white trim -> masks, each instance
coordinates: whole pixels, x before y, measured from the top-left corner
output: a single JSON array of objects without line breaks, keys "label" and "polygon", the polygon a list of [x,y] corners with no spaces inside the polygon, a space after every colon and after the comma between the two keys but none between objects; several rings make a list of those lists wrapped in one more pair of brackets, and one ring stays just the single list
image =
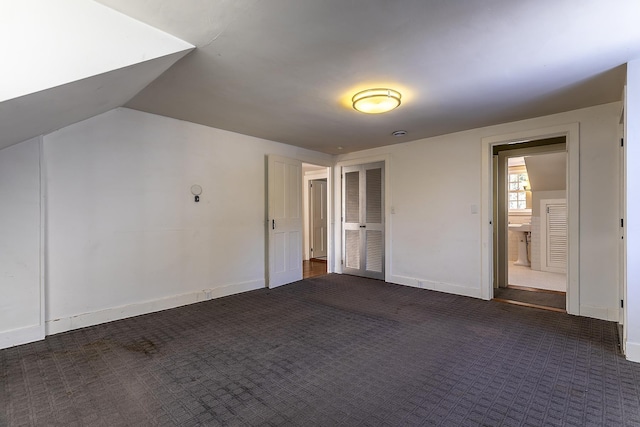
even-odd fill
[{"label": "white trim", "polygon": [[[627,293],[627,236],[626,227],[620,227],[620,264],[619,269],[620,279],[620,298],[624,303],[620,309],[620,317],[619,321],[622,325],[621,345],[623,354],[627,355],[627,336],[628,332],[627,311],[628,304]],[[620,174],[621,178],[620,183],[620,216],[627,225],[627,174],[626,157],[627,143],[624,143],[620,149]],[[626,142],[626,130],[627,116],[626,112],[627,94],[627,85],[623,87],[620,137]],[[635,360],[640,362],[640,349],[637,353],[639,357]]]},{"label": "white trim", "polygon": [[569,242],[568,253],[567,282],[567,313],[576,315],[580,315],[579,296],[579,187],[580,182],[579,167],[579,148],[580,144],[579,123],[572,123],[499,135],[490,136],[482,138],[482,154],[481,180],[482,186],[481,205],[481,298],[488,300],[493,298],[493,277],[492,262],[493,256],[492,217],[492,146],[514,142],[541,139],[557,136],[565,136],[567,153],[567,179],[568,183],[567,192],[568,218],[569,218],[568,231]]},{"label": "white trim", "polygon": [[625,354],[627,360],[640,363],[640,343],[634,342],[626,341],[626,350],[624,354]]},{"label": "white trim", "polygon": [[[392,239],[391,232],[391,205],[392,197],[390,176],[391,178],[391,158],[390,154],[381,154],[372,156],[362,157],[337,162],[334,168],[333,183],[328,182],[328,186],[333,184],[334,199],[336,202],[333,206],[333,215],[335,219],[333,223],[333,239],[329,242],[334,266],[333,272],[340,274],[343,272],[341,261],[343,256],[342,251],[342,223],[340,219],[342,215],[342,185],[341,176],[343,167],[348,166],[380,162],[384,162],[384,166],[385,186],[384,190],[385,216],[385,233],[384,237],[385,245],[385,281],[391,281],[388,279],[392,276],[391,265],[391,257],[392,259],[391,244]],[[328,180],[332,177],[330,173]]]},{"label": "white trim", "polygon": [[580,305],[580,315],[582,316],[604,320],[609,321],[613,321],[617,322],[619,319],[619,313],[617,309],[613,309],[604,307],[598,307],[592,306]]},{"label": "white trim", "polygon": [[387,282],[406,286],[442,292],[459,295],[477,298],[481,298],[481,290],[476,287],[471,287],[463,285],[443,282],[439,282],[397,275],[389,275],[387,278]]},{"label": "white trim", "polygon": [[321,179],[327,178],[327,169],[329,169],[329,167],[319,166],[325,168],[320,170],[307,171],[304,173],[304,177],[308,177],[312,180]]},{"label": "white trim", "polygon": [[40,292],[40,317],[39,321],[40,335],[42,340],[46,334],[46,298],[48,262],[47,239],[47,198],[48,192],[46,170],[46,164],[44,154],[44,139],[42,135],[39,138],[39,157],[40,189],[40,266],[39,264],[40,272],[39,278]]},{"label": "white trim", "polygon": [[174,296],[111,308],[89,313],[46,321],[46,329],[47,335],[59,333],[94,325],[173,308],[253,290],[265,288],[265,281],[261,279],[247,282],[232,284]]},{"label": "white trim", "polygon": [[43,326],[39,324],[40,325],[36,325],[0,333],[0,349],[7,348],[41,340],[45,338]]}]

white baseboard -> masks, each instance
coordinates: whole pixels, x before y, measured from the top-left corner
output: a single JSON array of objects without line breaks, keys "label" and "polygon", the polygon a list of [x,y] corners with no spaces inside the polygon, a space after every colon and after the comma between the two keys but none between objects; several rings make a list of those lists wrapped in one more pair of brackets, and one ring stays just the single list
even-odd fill
[{"label": "white baseboard", "polygon": [[0,332],[0,349],[8,348],[44,339],[45,335],[43,325],[37,325],[4,332]]},{"label": "white baseboard", "polygon": [[625,347],[625,356],[627,360],[640,363],[640,343],[627,341]]},{"label": "white baseboard", "polygon": [[453,294],[477,298],[481,298],[481,289],[461,285],[442,282],[438,282],[396,275],[391,275],[387,277],[386,281],[391,283],[424,289],[433,290]]},{"label": "white baseboard", "polygon": [[46,321],[46,336],[94,325],[177,307],[258,289],[265,288],[264,279],[247,282],[233,284],[154,300],[131,304],[83,314]]},{"label": "white baseboard", "polygon": [[619,311],[617,308],[615,309],[582,305],[580,305],[580,311],[579,315],[581,316],[599,319],[609,321],[613,321],[617,322],[619,319]]}]

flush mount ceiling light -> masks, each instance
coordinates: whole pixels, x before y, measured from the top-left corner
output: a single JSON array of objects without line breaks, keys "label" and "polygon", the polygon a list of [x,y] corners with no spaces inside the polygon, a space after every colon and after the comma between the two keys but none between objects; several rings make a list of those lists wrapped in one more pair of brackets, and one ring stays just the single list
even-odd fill
[{"label": "flush mount ceiling light", "polygon": [[388,112],[398,107],[401,103],[401,94],[397,91],[386,88],[378,88],[374,89],[368,89],[357,93],[352,97],[353,108],[361,112],[369,114],[376,114]]}]

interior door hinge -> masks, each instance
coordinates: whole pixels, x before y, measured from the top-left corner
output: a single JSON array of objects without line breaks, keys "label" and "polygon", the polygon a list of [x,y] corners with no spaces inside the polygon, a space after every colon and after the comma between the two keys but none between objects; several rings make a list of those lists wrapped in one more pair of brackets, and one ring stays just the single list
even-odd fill
[{"label": "interior door hinge", "polygon": [[622,217],[620,220],[620,227],[624,227],[624,221]]},{"label": "interior door hinge", "polygon": [[623,147],[624,147],[624,138],[621,138],[620,141],[620,146]]},{"label": "interior door hinge", "polygon": [[341,260],[341,265],[345,264],[344,263],[344,260]]},{"label": "interior door hinge", "polygon": [[624,301],[622,298],[620,301],[620,307],[623,308],[624,308]]}]

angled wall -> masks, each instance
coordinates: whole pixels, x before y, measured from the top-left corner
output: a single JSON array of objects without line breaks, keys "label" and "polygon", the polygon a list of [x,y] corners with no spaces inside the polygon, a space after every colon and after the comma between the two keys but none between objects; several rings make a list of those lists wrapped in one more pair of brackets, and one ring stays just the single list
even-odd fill
[{"label": "angled wall", "polygon": [[7,41],[3,46],[3,62],[12,66],[2,68],[2,79],[13,84],[0,86],[0,102],[37,92],[181,51],[193,49],[192,45],[93,1],[79,0],[22,0],[3,3],[0,18],[0,39]]},{"label": "angled wall", "polygon": [[2,53],[3,63],[12,65],[1,68],[2,81],[12,83],[0,85],[0,149],[36,136],[50,132],[107,111],[124,104],[193,48],[190,44],[92,1],[78,0],[22,0],[18,2],[4,2],[0,16],[0,38],[5,41]]},{"label": "angled wall", "polygon": [[[65,128],[44,137],[43,149],[48,192],[47,237],[48,242],[47,327],[48,334],[263,287],[265,282],[265,155],[276,154],[318,164],[332,165],[332,156],[277,143],[128,109],[120,108]],[[203,190],[199,203],[195,203],[189,187],[199,184]]]}]

